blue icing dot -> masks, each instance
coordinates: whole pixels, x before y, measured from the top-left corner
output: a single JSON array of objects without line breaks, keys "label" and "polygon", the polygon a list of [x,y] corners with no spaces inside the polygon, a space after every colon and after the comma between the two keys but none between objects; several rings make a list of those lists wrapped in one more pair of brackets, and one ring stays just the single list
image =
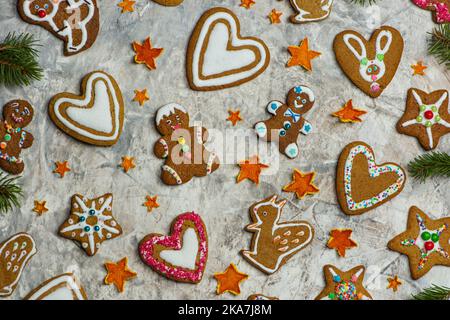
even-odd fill
[{"label": "blue icing dot", "polygon": [[272,105],[271,103],[271,107],[274,111],[277,107],[277,106],[274,102]]},{"label": "blue icing dot", "polygon": [[301,93],[302,92],[302,88],[300,87],[295,87],[295,92],[297,93]]},{"label": "blue icing dot", "polygon": [[311,130],[311,126],[310,125],[306,125],[305,127],[305,131],[309,132]]},{"label": "blue icing dot", "polygon": [[335,275],[334,277],[333,275],[333,281],[336,282],[340,282],[341,280],[340,276],[339,275]]}]

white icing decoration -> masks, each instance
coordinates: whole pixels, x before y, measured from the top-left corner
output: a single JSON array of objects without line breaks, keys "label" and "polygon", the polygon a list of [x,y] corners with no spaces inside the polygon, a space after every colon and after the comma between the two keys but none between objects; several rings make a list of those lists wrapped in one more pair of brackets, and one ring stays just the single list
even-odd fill
[{"label": "white icing decoration", "polygon": [[[218,86],[226,85],[247,79],[258,73],[264,66],[269,58],[266,53],[266,49],[260,42],[250,39],[237,39],[237,27],[235,18],[227,12],[219,11],[210,15],[204,23],[198,37],[192,57],[192,80],[195,86],[199,87]],[[210,34],[209,41],[206,48],[203,61],[203,68],[204,76],[220,73],[224,71],[232,70],[245,67],[253,62],[250,57],[255,58],[254,54],[250,55],[248,49],[230,52],[225,50],[224,46],[227,42],[230,35],[232,47],[247,46],[255,47],[259,51],[260,57],[260,61],[252,68],[248,70],[219,77],[204,80],[200,79],[200,54],[207,35],[211,25],[218,20],[226,20],[230,26],[230,33],[225,32],[226,26],[222,23],[217,23]],[[232,63],[228,66],[226,63]]]},{"label": "white icing decoration", "polygon": [[156,122],[159,126],[159,124],[163,117],[167,117],[173,114],[178,110],[184,113],[187,113],[186,109],[182,106],[176,103],[169,103],[159,108],[156,115]]},{"label": "white icing decoration", "polygon": [[331,12],[331,8],[334,0],[330,0],[322,2],[323,4],[321,7],[322,10],[326,12],[326,14],[320,17],[306,17],[312,14],[308,11],[307,11],[300,7],[299,6],[297,2],[300,2],[295,0],[293,1],[291,1],[291,2],[293,6],[299,13],[294,18],[295,21],[302,22],[308,22],[319,21],[325,19],[329,16]]},{"label": "white icing decoration", "polygon": [[28,300],[85,300],[80,288],[76,281],[75,277],[71,274],[63,274],[53,279],[45,285],[41,286],[38,290],[28,297]]},{"label": "white icing decoration", "polygon": [[197,267],[195,265],[196,261],[199,247],[199,243],[198,238],[196,232],[193,228],[189,228],[185,230],[183,235],[182,248],[179,250],[162,250],[160,253],[160,257],[171,264],[171,265],[188,269],[193,270]]},{"label": "white icing decoration", "polygon": [[[119,119],[121,107],[119,101],[119,92],[116,92],[115,88],[109,76],[100,72],[94,72],[89,77],[86,84],[85,100],[80,100],[75,98],[61,97],[53,105],[54,113],[57,119],[65,126],[80,135],[92,139],[102,141],[115,141],[120,133]],[[108,135],[103,135],[92,133],[73,124],[64,117],[59,110],[61,105],[66,103],[74,106],[67,108],[67,115],[74,121],[79,124],[83,125],[101,133],[108,133]],[[113,104],[113,118],[111,116],[109,95],[107,93],[109,89]],[[92,99],[94,89],[95,100],[92,108],[85,108]],[[97,81],[95,88],[93,86],[93,81]],[[114,126],[116,130],[112,131]]]},{"label": "white icing decoration", "polygon": [[[86,26],[92,19],[94,17],[96,8],[94,4],[89,0],[66,0],[67,5],[66,11],[69,13],[73,13],[68,20],[63,20],[64,27],[61,31],[56,25],[54,19],[58,11],[60,3],[63,1],[58,0],[52,0],[53,7],[53,11],[49,13],[43,18],[32,14],[30,10],[30,6],[33,5],[34,0],[25,0],[23,3],[23,11],[26,17],[37,22],[47,22],[53,30],[55,32],[59,35],[67,38],[67,46],[66,48],[68,52],[77,52],[84,48],[88,39],[88,32]],[[88,9],[88,14],[84,19],[78,22],[76,17],[82,5],[87,5]],[[74,30],[81,30],[82,36],[80,43],[76,47],[73,43],[73,34]]]}]

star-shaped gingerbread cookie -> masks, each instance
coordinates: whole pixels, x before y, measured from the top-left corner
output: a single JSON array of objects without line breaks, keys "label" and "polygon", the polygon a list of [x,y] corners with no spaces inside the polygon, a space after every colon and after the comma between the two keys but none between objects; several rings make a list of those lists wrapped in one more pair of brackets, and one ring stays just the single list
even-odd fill
[{"label": "star-shaped gingerbread cookie", "polygon": [[439,265],[450,266],[450,217],[433,220],[417,207],[412,206],[409,211],[407,226],[407,230],[390,240],[388,244],[388,248],[408,256],[412,279],[418,279],[427,273],[435,265]]},{"label": "star-shaped gingerbread cookie", "polygon": [[79,194],[73,195],[71,201],[71,210],[69,218],[60,226],[59,233],[62,237],[79,242],[81,246],[89,256],[93,256],[98,250],[102,242],[115,238],[122,234],[122,228],[114,218],[112,214],[112,207],[113,195],[109,193],[94,199],[89,199]]},{"label": "star-shaped gingerbread cookie", "polygon": [[354,268],[348,271],[344,272],[331,265],[325,265],[323,269],[326,283],[325,287],[319,295],[314,299],[319,300],[326,298],[333,300],[357,300],[372,299],[370,293],[364,288],[363,284],[365,269],[365,267],[361,265]]},{"label": "star-shaped gingerbread cookie", "polygon": [[436,148],[439,142],[440,138],[450,132],[450,115],[448,111],[449,95],[447,90],[438,90],[429,94],[418,89],[410,88],[408,93],[405,112],[397,124],[397,132],[416,137],[425,150],[432,150]]}]

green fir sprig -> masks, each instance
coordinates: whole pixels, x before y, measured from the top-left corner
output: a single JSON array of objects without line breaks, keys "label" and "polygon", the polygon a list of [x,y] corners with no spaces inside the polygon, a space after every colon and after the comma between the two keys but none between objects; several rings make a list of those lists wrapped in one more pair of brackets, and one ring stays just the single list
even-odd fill
[{"label": "green fir sprig", "polygon": [[353,4],[357,4],[363,6],[370,6],[377,3],[380,0],[348,0],[349,2]]},{"label": "green fir sprig", "polygon": [[434,28],[433,32],[429,33],[430,35],[428,42],[428,52],[433,55],[437,58],[439,63],[445,65],[450,70],[450,23],[446,23]]},{"label": "green fir sprig", "polygon": [[23,196],[22,188],[17,182],[18,177],[12,177],[4,173],[0,173],[0,213],[6,213],[14,207],[20,207]]},{"label": "green fir sprig", "polygon": [[432,287],[427,288],[417,294],[411,296],[416,300],[450,300],[450,288],[449,288],[442,286],[438,286],[433,284]]},{"label": "green fir sprig", "polygon": [[18,35],[9,33],[6,37],[0,44],[0,84],[3,84],[7,86],[14,85],[22,86],[30,84],[32,80],[40,80],[42,77],[42,70],[37,60],[39,52],[37,49],[38,44],[31,34],[22,34]]},{"label": "green fir sprig", "polygon": [[439,176],[450,177],[450,155],[444,152],[433,152],[418,156],[408,164],[408,170],[412,177],[423,182],[430,177]]}]

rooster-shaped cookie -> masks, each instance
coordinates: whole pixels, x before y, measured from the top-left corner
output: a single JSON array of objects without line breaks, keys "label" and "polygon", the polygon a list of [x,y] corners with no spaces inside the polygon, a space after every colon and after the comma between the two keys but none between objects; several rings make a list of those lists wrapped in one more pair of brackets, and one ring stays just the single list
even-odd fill
[{"label": "rooster-shaped cookie", "polygon": [[240,251],[249,262],[262,271],[268,274],[274,273],[294,255],[310,243],[313,239],[314,231],[311,225],[304,221],[299,221],[279,222],[282,209],[288,200],[282,200],[277,203],[277,194],[273,196],[256,203],[250,207],[250,216],[253,223],[246,227],[247,231],[254,233],[250,250],[246,250]]}]

